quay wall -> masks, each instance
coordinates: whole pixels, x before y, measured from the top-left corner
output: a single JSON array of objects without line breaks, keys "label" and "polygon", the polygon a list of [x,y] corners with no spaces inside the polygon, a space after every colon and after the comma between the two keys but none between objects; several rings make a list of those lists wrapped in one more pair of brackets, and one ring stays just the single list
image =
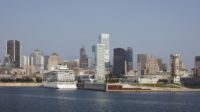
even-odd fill
[{"label": "quay wall", "polygon": [[94,83],[85,83],[83,88],[81,89],[91,90],[102,91],[106,91],[106,84]]},{"label": "quay wall", "polygon": [[0,83],[0,87],[38,87],[42,86],[42,83]]}]

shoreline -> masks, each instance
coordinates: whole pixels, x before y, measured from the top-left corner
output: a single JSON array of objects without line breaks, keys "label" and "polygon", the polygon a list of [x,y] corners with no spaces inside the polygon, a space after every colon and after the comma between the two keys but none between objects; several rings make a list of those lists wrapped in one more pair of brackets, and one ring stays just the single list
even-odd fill
[{"label": "shoreline", "polygon": [[1,81],[0,86],[1,87],[42,87],[42,83],[36,83],[30,82],[32,83],[23,82],[25,83],[21,82],[18,82],[14,83],[16,82],[10,83],[11,82],[7,83],[8,82],[4,83],[5,82],[2,83]]},{"label": "shoreline", "polygon": [[[145,87],[150,89],[148,90],[108,90],[103,92],[107,92],[110,93],[119,92],[200,92],[200,88],[196,89],[186,88],[165,88],[151,87]],[[1,87],[43,87],[42,84],[43,83],[32,83],[34,82],[29,83],[25,82],[26,83],[21,82],[23,83],[16,82],[18,83],[13,82],[15,83],[2,83],[1,81],[0,86]],[[91,89],[87,89],[83,88],[79,90],[97,91],[103,91],[101,90],[96,89],[98,90]],[[134,86],[137,87],[142,87],[140,86]]]}]

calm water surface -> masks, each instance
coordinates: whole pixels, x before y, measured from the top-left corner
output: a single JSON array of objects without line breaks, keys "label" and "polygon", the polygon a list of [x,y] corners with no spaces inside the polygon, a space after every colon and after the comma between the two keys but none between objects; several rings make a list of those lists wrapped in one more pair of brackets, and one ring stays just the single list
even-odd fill
[{"label": "calm water surface", "polygon": [[44,88],[40,88],[12,87],[0,87],[0,112],[200,112],[200,92],[170,92],[164,93],[160,92],[156,93],[108,93],[95,91],[75,90],[60,90]]}]

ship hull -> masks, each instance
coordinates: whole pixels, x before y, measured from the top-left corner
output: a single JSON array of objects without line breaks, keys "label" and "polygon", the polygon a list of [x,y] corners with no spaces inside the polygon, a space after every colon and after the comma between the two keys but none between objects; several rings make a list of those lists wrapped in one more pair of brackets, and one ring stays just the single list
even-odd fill
[{"label": "ship hull", "polygon": [[76,87],[77,89],[76,82],[69,82],[71,83],[65,82],[43,82],[43,86],[49,88],[62,89],[76,89]]}]

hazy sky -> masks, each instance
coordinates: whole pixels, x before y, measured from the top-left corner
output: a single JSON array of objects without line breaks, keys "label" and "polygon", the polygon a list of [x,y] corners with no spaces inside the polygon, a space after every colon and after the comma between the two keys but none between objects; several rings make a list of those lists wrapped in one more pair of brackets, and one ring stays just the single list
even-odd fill
[{"label": "hazy sky", "polygon": [[88,53],[91,57],[91,46],[97,43],[99,34],[103,32],[109,33],[111,37],[110,43],[111,47],[111,53],[113,52],[113,48],[120,47],[125,48],[129,46],[133,48],[134,56],[134,66],[136,66],[136,57],[138,53],[154,54],[156,56],[161,58],[169,64],[170,60],[169,59],[170,54],[175,53],[179,53],[182,55],[182,59],[188,69],[194,66],[194,56],[200,55],[200,4],[200,0],[0,0],[0,52],[1,60],[4,55],[6,50],[6,41],[12,39],[16,39],[20,41],[22,46],[21,54],[28,55],[35,49],[39,49],[48,55],[55,51],[65,59],[74,59],[79,57],[79,49],[83,44],[86,48]]}]

